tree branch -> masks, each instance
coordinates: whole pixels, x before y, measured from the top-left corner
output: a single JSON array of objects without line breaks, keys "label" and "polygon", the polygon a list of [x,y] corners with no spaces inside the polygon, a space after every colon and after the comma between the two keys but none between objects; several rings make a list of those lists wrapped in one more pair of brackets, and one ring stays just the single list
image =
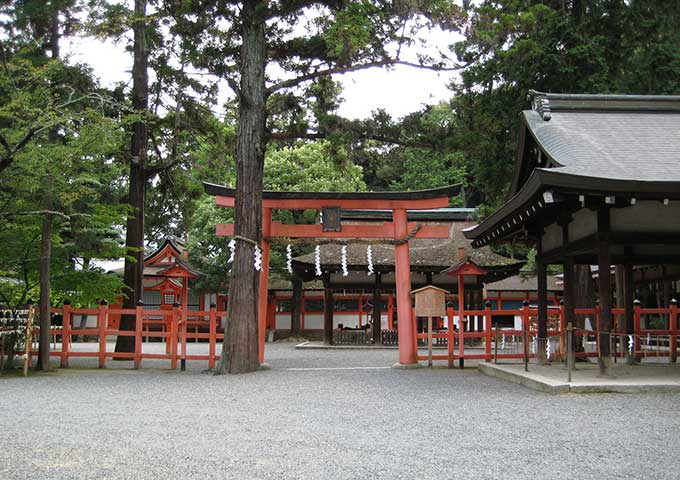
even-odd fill
[{"label": "tree branch", "polygon": [[447,67],[432,65],[420,64],[397,59],[384,59],[379,61],[368,62],[363,64],[341,67],[329,68],[308,73],[289,80],[285,80],[273,85],[267,89],[268,95],[281,89],[296,86],[302,83],[321,77],[334,74],[341,74],[368,69],[368,68],[398,65],[410,66],[411,67],[439,71],[456,71],[465,67],[458,65],[454,67]]}]

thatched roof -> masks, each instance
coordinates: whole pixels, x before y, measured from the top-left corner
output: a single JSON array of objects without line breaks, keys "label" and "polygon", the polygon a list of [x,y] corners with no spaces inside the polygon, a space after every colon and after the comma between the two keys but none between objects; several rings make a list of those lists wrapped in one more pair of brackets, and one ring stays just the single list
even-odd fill
[{"label": "thatched roof", "polygon": [[[415,271],[439,272],[451,266],[460,262],[459,248],[463,248],[466,259],[471,261],[481,268],[488,270],[499,269],[519,269],[523,262],[498,255],[491,251],[488,247],[473,249],[469,240],[465,239],[461,231],[452,227],[450,239],[413,239],[409,241],[411,268]],[[380,271],[393,271],[395,263],[394,246],[390,244],[372,244],[372,256],[374,268]],[[367,246],[360,244],[349,244],[347,248],[348,270],[365,270],[368,264],[367,257]],[[341,260],[341,245],[335,244],[320,245],[321,263],[325,269],[336,270],[340,268]],[[312,253],[293,258],[293,267],[301,270],[315,263],[315,255],[313,251]]]},{"label": "thatched roof", "polygon": [[[537,277],[534,275],[516,275],[496,282],[485,284],[485,291],[537,291]],[[563,291],[563,286],[557,282],[557,276],[552,275],[548,275],[547,280],[547,290],[561,292]]]}]

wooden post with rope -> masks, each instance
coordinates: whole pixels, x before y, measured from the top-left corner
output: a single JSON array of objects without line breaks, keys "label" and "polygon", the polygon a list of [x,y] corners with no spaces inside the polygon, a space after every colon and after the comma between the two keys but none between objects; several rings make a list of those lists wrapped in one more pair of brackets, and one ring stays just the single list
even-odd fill
[{"label": "wooden post with rope", "polygon": [[28,373],[28,369],[30,364],[31,354],[31,348],[33,333],[33,322],[35,311],[35,306],[30,303],[29,307],[26,326],[25,345],[25,349],[23,361],[23,376],[26,377]]}]

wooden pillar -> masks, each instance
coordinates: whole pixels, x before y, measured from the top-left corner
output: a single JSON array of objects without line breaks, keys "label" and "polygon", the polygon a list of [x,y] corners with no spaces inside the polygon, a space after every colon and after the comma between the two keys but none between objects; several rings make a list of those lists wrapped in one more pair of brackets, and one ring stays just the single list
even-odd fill
[{"label": "wooden pillar", "polygon": [[323,279],[324,289],[324,342],[328,345],[333,345],[333,321],[334,303],[333,294],[330,283],[330,274],[325,274]]},{"label": "wooden pillar", "polygon": [[375,288],[373,294],[373,343],[377,344],[381,343],[381,314],[382,316],[381,307],[381,273],[376,272],[375,277]]},{"label": "wooden pillar", "polygon": [[293,273],[292,280],[291,318],[290,322],[291,330],[291,336],[300,336],[301,328],[302,297],[303,283],[301,278],[295,273]]},{"label": "wooden pillar", "polygon": [[[405,365],[417,363],[417,352],[415,348],[415,324],[411,306],[411,284],[410,265],[409,244],[405,242],[395,246],[395,267],[399,347],[399,363]],[[405,238],[408,234],[407,214],[405,209],[394,209],[393,214],[395,237],[396,241]]]},{"label": "wooden pillar", "polygon": [[548,316],[547,293],[547,266],[544,262],[536,259],[537,277],[537,284],[538,326],[537,356],[540,363],[546,363],[548,359],[546,358],[547,330]]},{"label": "wooden pillar", "polygon": [[465,331],[465,323],[464,319],[465,303],[464,275],[460,274],[458,276],[458,296],[459,304],[458,308],[459,326],[459,367],[464,369],[464,341],[463,334]]},{"label": "wooden pillar", "polygon": [[599,355],[598,359],[601,375],[608,375],[611,362],[610,353],[610,334],[612,326],[612,307],[611,262],[610,244],[607,234],[609,230],[609,210],[605,208],[598,211],[598,233],[599,237],[597,242],[598,256],[598,292],[600,308],[599,337],[598,335],[599,347]]},{"label": "wooden pillar", "polygon": [[389,330],[393,330],[394,328],[393,318],[394,312],[394,295],[390,293],[388,296],[388,324],[387,326]]},{"label": "wooden pillar", "polygon": [[[627,334],[631,335],[635,333],[635,326],[634,303],[635,298],[633,279],[633,265],[630,263],[626,263],[623,267],[623,293],[624,315],[624,320],[623,331]],[[626,360],[628,364],[635,364],[635,355],[630,353],[630,349],[627,350]]]},{"label": "wooden pillar", "polygon": [[572,257],[565,257],[563,260],[563,269],[564,273],[563,284],[564,318],[565,325],[571,324],[575,326],[575,305],[574,282],[574,262]]},{"label": "wooden pillar", "polygon": [[358,324],[359,328],[363,328],[363,304],[364,300],[362,294],[359,294],[358,299]]},{"label": "wooden pillar", "polygon": [[261,242],[262,262],[259,278],[258,305],[258,348],[259,364],[264,363],[265,347],[265,341],[267,321],[268,286],[269,268],[270,246],[269,242],[266,238],[270,236],[271,230],[272,211],[271,208],[262,208],[262,232],[263,238]]}]

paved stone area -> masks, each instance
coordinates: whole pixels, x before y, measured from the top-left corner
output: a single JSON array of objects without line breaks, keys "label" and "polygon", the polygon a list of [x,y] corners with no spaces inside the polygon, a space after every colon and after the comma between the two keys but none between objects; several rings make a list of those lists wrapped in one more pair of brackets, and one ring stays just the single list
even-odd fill
[{"label": "paved stone area", "polygon": [[680,364],[668,364],[668,358],[642,364],[633,366],[622,363],[613,364],[608,377],[602,377],[599,372],[599,366],[595,363],[578,363],[569,380],[565,366],[561,363],[554,363],[550,365],[541,365],[531,364],[526,372],[523,365],[515,364],[480,364],[480,370],[487,375],[526,386],[536,390],[551,393],[604,393],[608,392],[617,393],[680,393]]},{"label": "paved stone area", "polygon": [[397,353],[389,350],[299,351],[291,344],[269,345],[267,359],[273,370],[238,376],[216,376],[203,372],[204,364],[191,362],[188,372],[170,371],[160,362],[160,369],[128,370],[122,361],[105,370],[75,368],[27,378],[0,377],[0,479],[344,479],[369,478],[410,479],[531,479],[540,478],[609,479],[678,479],[680,441],[680,394],[635,394],[549,395],[482,375],[474,367],[463,371],[443,369],[397,370],[389,368]]}]

